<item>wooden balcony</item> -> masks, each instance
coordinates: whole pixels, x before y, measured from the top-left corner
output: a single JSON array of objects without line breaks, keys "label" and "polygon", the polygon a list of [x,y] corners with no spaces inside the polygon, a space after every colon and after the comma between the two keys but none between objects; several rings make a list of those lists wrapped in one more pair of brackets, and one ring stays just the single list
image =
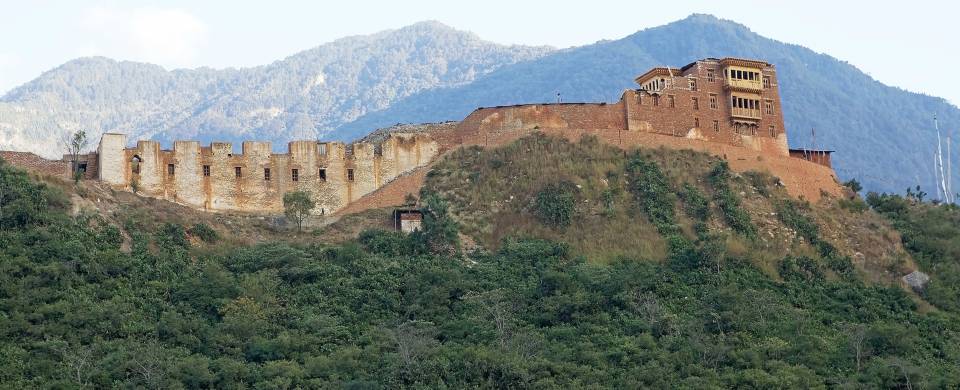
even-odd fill
[{"label": "wooden balcony", "polygon": [[733,88],[746,90],[759,91],[763,90],[762,80],[755,80],[735,79],[727,78],[724,83],[724,86],[728,88]]},{"label": "wooden balcony", "polygon": [[761,119],[761,109],[755,109],[732,107],[731,112],[732,116],[741,118],[754,119]]}]

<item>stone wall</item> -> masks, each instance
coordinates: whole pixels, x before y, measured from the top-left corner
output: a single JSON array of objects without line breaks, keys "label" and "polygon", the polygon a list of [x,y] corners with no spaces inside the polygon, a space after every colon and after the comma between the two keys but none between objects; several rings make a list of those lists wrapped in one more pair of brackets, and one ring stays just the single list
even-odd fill
[{"label": "stone wall", "polygon": [[380,145],[357,143],[350,145],[337,142],[296,141],[288,143],[288,154],[273,154],[271,143],[250,141],[242,143],[242,153],[235,154],[231,143],[213,143],[205,148],[192,141],[176,141],[172,150],[162,150],[158,142],[140,140],[134,148],[118,147],[126,143],[125,136],[109,134],[102,139],[99,150],[102,163],[99,176],[103,182],[120,189],[135,190],[142,194],[172,201],[204,210],[279,213],[283,211],[282,197],[287,192],[301,190],[310,192],[317,204],[314,213],[323,214],[334,212],[389,182],[404,173],[427,164],[438,154],[438,146],[428,135],[393,133]]}]

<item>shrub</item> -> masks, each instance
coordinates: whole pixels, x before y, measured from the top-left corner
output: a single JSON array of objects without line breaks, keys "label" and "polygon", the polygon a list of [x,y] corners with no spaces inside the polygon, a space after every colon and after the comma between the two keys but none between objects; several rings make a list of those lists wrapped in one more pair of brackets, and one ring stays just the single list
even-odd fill
[{"label": "shrub", "polygon": [[203,223],[195,223],[189,230],[190,234],[197,237],[203,241],[207,243],[214,243],[219,240],[219,234],[213,229],[209,226]]},{"label": "shrub", "polygon": [[183,226],[178,224],[168,222],[163,225],[157,233],[157,242],[164,246],[172,246],[185,248],[189,246],[189,242],[187,239],[186,232]]},{"label": "shrub", "polygon": [[460,249],[459,232],[459,224],[449,215],[447,202],[434,193],[421,193],[422,206],[420,210],[423,216],[421,229],[415,231],[410,235],[419,251],[429,253],[451,255],[458,253]]},{"label": "shrub", "polygon": [[715,200],[729,226],[739,233],[751,239],[756,238],[756,228],[753,224],[748,215],[740,206],[740,200],[730,187],[729,182],[731,178],[728,164],[724,160],[715,165],[709,174],[708,179],[715,192]]},{"label": "shrub", "polygon": [[861,213],[868,209],[868,205],[862,200],[858,198],[852,199],[840,199],[838,202],[839,207],[846,210],[856,213]]},{"label": "shrub", "polygon": [[572,220],[575,209],[576,197],[576,187],[572,183],[564,181],[563,182],[547,184],[537,193],[535,203],[535,214],[541,222],[555,228],[563,228],[569,226]]},{"label": "shrub", "polygon": [[365,250],[372,253],[377,253],[393,257],[405,255],[411,253],[411,247],[410,242],[404,233],[396,231],[389,231],[381,229],[368,229],[360,233],[358,240]]},{"label": "shrub", "polygon": [[634,195],[640,207],[647,215],[649,219],[657,228],[660,233],[665,237],[678,234],[680,229],[675,220],[674,208],[675,200],[665,174],[655,163],[645,160],[638,152],[632,159],[628,161],[626,171],[630,180],[630,190]]},{"label": "shrub", "polygon": [[848,181],[843,183],[843,187],[844,186],[848,188],[855,193],[858,193],[863,189],[861,184],[855,179],[852,179]]}]

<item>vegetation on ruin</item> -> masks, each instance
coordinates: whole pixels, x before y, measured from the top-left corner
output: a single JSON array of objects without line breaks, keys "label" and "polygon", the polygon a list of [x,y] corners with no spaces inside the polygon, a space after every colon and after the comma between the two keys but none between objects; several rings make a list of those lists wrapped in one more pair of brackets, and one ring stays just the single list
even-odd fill
[{"label": "vegetation on ruin", "polygon": [[[535,135],[500,149],[461,151],[438,165],[420,198],[425,228],[413,235],[373,228],[340,245],[315,241],[242,243],[211,226],[125,214],[71,213],[70,197],[57,188],[0,163],[0,388],[580,388],[954,388],[960,386],[960,289],[960,209],[906,197],[868,194],[869,209],[856,214],[836,206],[806,204],[787,198],[781,188],[729,172],[727,186],[756,229],[756,239],[748,239],[728,224],[710,177],[718,161],[690,151],[638,150],[624,153],[585,139],[575,143]],[[836,234],[838,221],[822,216],[827,206],[831,218],[844,218],[845,230],[869,229],[886,235],[884,217],[903,234],[898,237],[932,280],[918,295],[886,279],[867,280],[871,258],[847,272],[834,264],[851,250]],[[526,211],[537,208],[537,193],[552,183],[571,183],[578,191],[569,227],[559,230]],[[583,243],[575,235],[613,234],[606,253]],[[643,251],[643,242],[679,241],[686,243],[678,250]],[[477,220],[494,227],[498,244],[488,246]],[[484,251],[466,247],[461,239],[473,236]],[[446,181],[460,181],[462,190],[448,188]],[[494,214],[483,220],[474,208]],[[506,222],[527,230],[504,230]]]},{"label": "vegetation on ruin", "polygon": [[309,192],[305,191],[291,191],[283,195],[283,204],[285,216],[296,223],[298,232],[302,231],[303,223],[310,214],[316,205]]}]

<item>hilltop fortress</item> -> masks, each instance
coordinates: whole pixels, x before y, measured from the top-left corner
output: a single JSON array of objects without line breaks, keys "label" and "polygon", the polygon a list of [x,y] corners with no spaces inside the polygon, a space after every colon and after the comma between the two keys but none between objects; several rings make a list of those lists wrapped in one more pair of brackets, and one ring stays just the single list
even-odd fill
[{"label": "hilltop fortress", "polygon": [[[125,134],[104,134],[95,153],[82,155],[79,164],[88,179],[97,179],[113,188],[129,190],[205,210],[281,213],[283,193],[295,190],[309,190],[317,202],[315,214],[398,204],[398,198],[416,192],[430,163],[444,152],[465,145],[497,146],[535,131],[576,139],[588,133],[616,146],[660,146],[699,149],[726,158],[734,170],[766,169],[782,179],[790,192],[815,201],[821,192],[839,194],[838,184],[830,165],[830,152],[788,148],[775,67],[763,61],[733,58],[704,58],[680,68],[655,67],[635,79],[640,88],[626,90],[617,103],[564,103],[528,104],[477,109],[458,124],[423,133],[390,133],[382,144],[299,141],[289,142],[287,154],[274,154],[268,142],[243,142],[241,154],[234,154],[230,143],[216,143],[202,147],[195,141],[176,141],[172,150],[162,150],[158,141],[138,141],[135,147],[128,147]],[[28,157],[7,153],[3,157],[21,165],[35,165],[50,170],[50,162],[32,162]],[[70,174],[68,155],[59,164],[62,173]],[[379,192],[365,203],[356,201],[373,192]]]}]

